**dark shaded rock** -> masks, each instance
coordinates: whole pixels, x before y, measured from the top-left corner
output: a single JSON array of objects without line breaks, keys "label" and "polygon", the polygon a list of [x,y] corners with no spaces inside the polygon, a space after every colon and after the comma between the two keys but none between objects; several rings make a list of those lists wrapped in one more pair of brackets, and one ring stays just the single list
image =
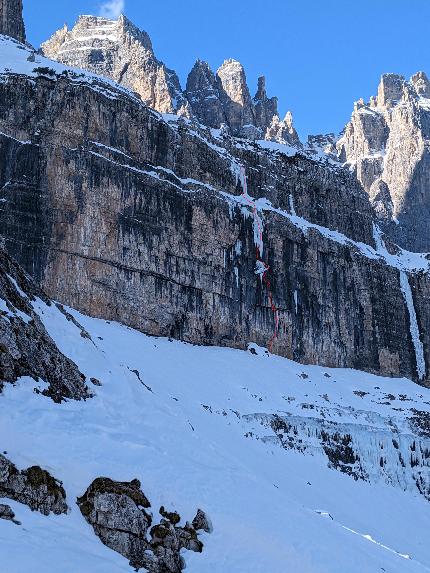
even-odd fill
[{"label": "dark shaded rock", "polygon": [[2,504],[0,502],[0,519],[11,521],[17,525],[21,525],[19,521],[15,520],[15,514],[12,509],[8,505]]},{"label": "dark shaded rock", "polygon": [[263,134],[267,134],[265,133],[272,123],[273,118],[278,115],[278,98],[276,97],[268,98],[266,90],[266,80],[264,76],[258,78],[258,86],[256,94],[253,101],[255,110],[255,119],[257,127],[261,129]]},{"label": "dark shaded rock", "polygon": [[161,506],[159,511],[160,515],[169,521],[174,525],[177,525],[180,521],[180,515],[176,512],[169,512],[165,510],[164,506]]},{"label": "dark shaded rock", "polygon": [[204,511],[198,509],[197,513],[192,523],[192,525],[196,531],[203,530],[207,533],[212,533],[213,529],[211,521]]},{"label": "dark shaded rock", "polygon": [[198,539],[196,528],[188,523],[183,527],[177,526],[181,518],[177,512],[167,512],[164,507],[160,507],[161,521],[152,527],[152,516],[146,511],[151,505],[141,490],[139,481],[125,482],[116,482],[107,478],[98,478],[90,486],[83,496],[76,500],[84,517],[104,544],[130,560],[130,564],[137,569],[145,568],[151,573],[178,573],[184,569],[184,563],[179,551],[186,549],[201,553],[204,544]]},{"label": "dark shaded rock", "polygon": [[186,95],[196,118],[203,124],[213,128],[220,128],[222,124],[227,123],[227,119],[221,99],[219,87],[215,75],[207,63],[198,60],[195,64],[188,77],[186,89]]},{"label": "dark shaded rock", "polygon": [[9,36],[21,42],[25,42],[25,30],[22,12],[23,11],[22,0],[0,0],[0,33]]},{"label": "dark shaded rock", "polygon": [[23,376],[28,376],[36,380],[41,379],[49,385],[42,393],[57,402],[67,399],[82,399],[90,396],[83,376],[73,362],[62,354],[47,332],[39,317],[30,304],[39,298],[50,304],[46,296],[10,257],[0,247],[0,390],[5,383],[13,383]]},{"label": "dark shaded rock", "polygon": [[37,511],[45,515],[52,513],[59,515],[67,512],[68,508],[66,502],[66,494],[62,484],[53,477],[45,470],[37,466],[31,467],[25,470],[19,471],[14,464],[5,457],[0,454],[0,497],[4,497],[15,500],[28,506],[34,511]]}]

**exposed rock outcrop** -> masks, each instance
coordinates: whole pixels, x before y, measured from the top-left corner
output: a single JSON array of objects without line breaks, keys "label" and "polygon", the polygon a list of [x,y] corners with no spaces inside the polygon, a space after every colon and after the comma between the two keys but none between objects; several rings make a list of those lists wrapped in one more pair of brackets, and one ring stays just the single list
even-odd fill
[{"label": "exposed rock outcrop", "polygon": [[178,113],[189,114],[188,103],[184,96],[176,73],[169,69],[155,57],[151,41],[147,33],[138,29],[123,15],[116,21],[94,16],[80,16],[74,27],[70,30],[65,26],[54,34],[52,38],[43,44],[41,48],[46,56],[69,66],[81,68],[114,80],[136,92],[147,105],[163,113]]},{"label": "exposed rock outcrop", "polygon": [[291,112],[287,112],[285,119],[281,121],[277,115],[273,116],[272,120],[266,132],[265,139],[270,141],[274,141],[283,144],[299,147],[301,147],[301,143],[297,133],[293,125],[293,120]]},{"label": "exposed rock outcrop", "polygon": [[[423,343],[423,364],[429,364],[430,343],[425,332],[430,310],[422,303],[430,291],[429,275],[411,276],[407,305],[398,267],[375,252],[373,212],[367,195],[348,170],[332,167],[296,154],[289,157],[226,137],[216,137],[189,121],[165,121],[122,89],[65,73],[50,76],[34,74],[31,78],[5,73],[0,88],[0,122],[2,155],[7,158],[0,180],[2,205],[0,227],[8,249],[44,286],[49,295],[85,313],[118,321],[153,335],[169,336],[195,343],[246,348],[250,340],[264,347],[273,338],[273,351],[298,361],[362,369],[381,374],[410,377],[426,384],[428,367],[417,372],[417,353]],[[270,294],[256,271],[256,241],[261,242],[261,253],[270,270]],[[237,177],[242,164],[248,172],[248,195],[257,199],[256,211],[243,196],[243,185]],[[411,312],[415,303],[418,338],[411,335]],[[279,328],[275,333],[276,319],[270,298],[278,312]],[[36,69],[47,65],[42,59],[34,63]]]},{"label": "exposed rock outcrop", "polygon": [[8,505],[2,504],[0,502],[0,519],[1,519],[15,523],[16,525],[20,525],[20,523],[16,520],[15,519],[15,514],[12,509]]},{"label": "exposed rock outcrop", "polygon": [[288,112],[284,120],[280,121],[278,114],[278,103],[276,97],[271,98],[267,97],[265,77],[260,77],[258,81],[258,88],[254,99],[251,98],[244,69],[240,62],[231,59],[225,61],[215,75],[206,62],[197,61],[188,78],[186,93],[195,117],[204,125],[219,129],[222,125],[226,125],[232,135],[253,140],[263,139],[275,141],[279,143],[301,147],[300,139],[293,125],[292,113]]},{"label": "exposed rock outcrop", "polygon": [[378,96],[372,98],[367,104],[362,100],[356,103],[351,119],[338,143],[339,154],[341,161],[346,162],[354,167],[359,180],[369,194],[377,215],[386,231],[395,242],[408,249],[418,251],[430,251],[430,167],[430,82],[424,72],[417,72],[409,82],[397,74],[387,74],[382,77],[378,90]]},{"label": "exposed rock outcrop", "polygon": [[201,123],[212,128],[220,128],[221,125],[227,123],[227,118],[221,100],[219,86],[215,75],[206,62],[198,60],[191,71],[187,79],[186,94],[192,108],[194,114]]},{"label": "exposed rock outcrop", "polygon": [[37,380],[40,378],[49,385],[43,393],[58,402],[67,399],[81,399],[89,396],[84,377],[73,362],[62,354],[47,332],[32,305],[38,298],[48,304],[52,304],[28,276],[8,256],[0,247],[0,391],[5,383],[12,383],[25,375]]},{"label": "exposed rock outcrop", "polygon": [[22,12],[23,11],[22,0],[0,0],[0,33],[11,37],[21,42],[25,42],[25,29]]},{"label": "exposed rock outcrop", "polygon": [[256,128],[256,124],[255,111],[248,87],[245,72],[243,66],[237,60],[229,59],[224,62],[217,72],[218,77],[221,89],[221,97],[228,124],[232,130],[233,134],[252,139],[261,139],[258,134]]},{"label": "exposed rock outcrop", "polygon": [[[307,415],[293,414],[259,414],[247,415],[243,418],[254,430],[248,434],[253,437],[257,423],[270,431],[263,437],[264,441],[276,444],[287,450],[292,450],[309,455],[322,454],[325,458],[328,466],[356,479],[374,483],[383,482],[392,486],[421,495],[430,502],[430,447],[429,432],[420,430],[419,423],[429,427],[430,417],[428,412],[415,413],[413,408],[407,413],[411,416],[405,425],[400,419],[394,421],[393,417],[329,404],[330,401],[326,395],[327,407],[306,403],[300,405]],[[398,399],[395,395],[385,395],[378,404],[388,405]],[[405,410],[410,399],[404,395],[401,399],[405,401]]]},{"label": "exposed rock outcrop", "polygon": [[183,526],[178,526],[181,518],[177,512],[168,513],[161,507],[159,512],[163,517],[159,523],[152,525],[154,517],[147,511],[152,506],[142,491],[140,482],[136,479],[129,483],[117,482],[107,478],[98,478],[90,486],[82,497],[78,498],[77,502],[84,517],[104,544],[130,560],[130,564],[137,569],[145,568],[149,573],[178,573],[184,569],[184,562],[179,552],[184,549],[202,553],[203,545],[198,538],[198,530],[210,531],[209,520],[203,512],[199,510],[191,526],[188,522]]},{"label": "exposed rock outcrop", "polygon": [[256,126],[261,129],[262,133],[266,133],[268,128],[272,125],[273,118],[278,116],[278,100],[276,97],[268,98],[266,90],[266,78],[263,76],[258,79],[258,86],[256,94],[253,101],[255,113],[255,118]]},{"label": "exposed rock outcrop", "polygon": [[0,454],[0,497],[11,499],[29,506],[33,511],[37,511],[45,515],[52,513],[58,515],[66,513],[68,509],[66,501],[66,494],[61,483],[53,477],[45,470],[37,466],[33,466],[25,470],[19,471],[15,465],[7,459],[4,455]]}]

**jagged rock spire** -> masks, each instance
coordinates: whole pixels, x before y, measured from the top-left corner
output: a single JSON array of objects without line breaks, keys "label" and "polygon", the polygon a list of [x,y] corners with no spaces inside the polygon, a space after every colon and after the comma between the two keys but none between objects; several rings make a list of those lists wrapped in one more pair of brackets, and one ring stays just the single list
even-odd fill
[{"label": "jagged rock spire", "polygon": [[383,108],[390,107],[396,104],[402,97],[405,78],[403,76],[395,74],[384,74],[381,79],[378,89],[377,103],[379,107]]},{"label": "jagged rock spire", "polygon": [[301,145],[299,137],[293,125],[293,118],[292,113],[288,111],[283,121],[281,121],[278,115],[273,116],[271,123],[267,130],[265,138],[266,140],[275,141],[282,144],[298,146]]},{"label": "jagged rock spire", "polygon": [[0,33],[12,37],[21,42],[25,42],[26,37],[25,34],[25,28],[23,18],[23,11],[22,0],[0,0]]},{"label": "jagged rock spire", "polygon": [[[156,58],[149,35],[139,29],[122,14],[117,20],[94,16],[80,16],[72,30],[65,26],[41,46],[44,55],[72,67],[81,68],[112,79],[133,90],[152,108],[163,113],[172,113],[196,118],[202,124],[219,130],[224,125],[232,135],[256,140],[267,138],[267,133],[276,133],[277,140],[296,141],[296,133],[289,121],[279,122],[277,99],[267,97],[264,77],[260,77],[256,97],[252,99],[247,83],[245,71],[241,63],[232,59],[226,60],[215,74],[206,62],[198,60],[188,76],[186,91],[182,89],[177,75]],[[270,132],[274,118],[278,118],[276,125]]]},{"label": "jagged rock spire", "polygon": [[255,114],[252,101],[248,87],[245,72],[241,63],[233,59],[229,59],[224,62],[217,72],[218,81],[222,100],[228,123],[234,133],[240,134],[244,127],[255,126]]},{"label": "jagged rock spire", "polygon": [[254,98],[254,102],[256,125],[265,132],[270,126],[275,115],[278,116],[278,97],[268,98],[266,90],[266,80],[264,76],[258,78],[258,87],[257,92]]},{"label": "jagged rock spire", "polygon": [[415,89],[416,93],[420,96],[427,97],[425,98],[430,98],[430,82],[425,72],[420,71],[415,74],[411,77],[411,82]]},{"label": "jagged rock spire", "polygon": [[224,123],[226,123],[226,118],[220,96],[219,87],[215,75],[208,64],[200,60],[197,60],[187,79],[186,94],[192,108],[194,114],[201,123],[213,128],[218,128]]}]

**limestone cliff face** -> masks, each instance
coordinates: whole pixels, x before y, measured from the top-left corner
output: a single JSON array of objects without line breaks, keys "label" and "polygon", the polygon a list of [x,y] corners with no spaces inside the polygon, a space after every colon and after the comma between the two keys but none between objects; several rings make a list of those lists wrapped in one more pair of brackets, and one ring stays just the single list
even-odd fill
[{"label": "limestone cliff face", "polygon": [[[150,334],[176,337],[190,342],[244,348],[251,340],[265,347],[272,340],[273,351],[302,362],[359,368],[383,374],[407,376],[426,384],[430,347],[421,333],[429,319],[428,308],[422,303],[429,291],[428,274],[408,280],[405,272],[375,251],[372,208],[366,194],[348,170],[332,168],[297,154],[290,157],[208,131],[186,119],[167,122],[130,94],[110,84],[65,71],[46,74],[46,61],[40,60],[30,76],[4,72],[0,86],[0,170],[0,228],[10,252],[39,280],[51,296],[89,314],[123,322]],[[244,196],[244,182],[238,177],[242,166],[248,175],[248,195]],[[256,260],[256,245],[264,263]]]},{"label": "limestone cliff face", "polygon": [[187,99],[183,96],[178,76],[155,57],[150,39],[147,33],[138,29],[123,15],[116,21],[94,16],[81,16],[71,31],[66,26],[54,34],[52,38],[42,45],[42,52],[50,58],[70,66],[85,69],[118,82],[138,93],[149,106],[163,113],[189,113]]},{"label": "limestone cliff face", "polygon": [[377,97],[373,97],[367,105],[362,99],[356,103],[351,120],[338,144],[340,159],[354,166],[358,178],[370,196],[376,212],[390,236],[402,246],[413,250],[430,251],[430,195],[428,191],[430,182],[430,83],[424,72],[419,72],[408,82],[400,75],[388,74],[383,76],[379,85]]},{"label": "limestone cliff face", "polygon": [[11,37],[21,42],[25,42],[25,30],[22,12],[23,8],[22,4],[22,0],[0,0],[0,33]]}]

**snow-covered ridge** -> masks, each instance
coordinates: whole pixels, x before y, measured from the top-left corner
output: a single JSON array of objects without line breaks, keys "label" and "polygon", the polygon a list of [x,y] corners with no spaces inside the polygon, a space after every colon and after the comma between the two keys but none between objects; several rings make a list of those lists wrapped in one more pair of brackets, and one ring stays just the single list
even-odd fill
[{"label": "snow-covered ridge", "polygon": [[[5,81],[8,75],[21,75],[33,79],[43,76],[55,80],[64,73],[72,83],[85,84],[93,90],[103,93],[105,96],[113,98],[124,96],[131,98],[143,105],[140,99],[130,90],[109,79],[78,69],[65,66],[38,54],[32,49],[6,36],[0,35],[0,81]],[[155,111],[154,114],[158,115]]]}]

